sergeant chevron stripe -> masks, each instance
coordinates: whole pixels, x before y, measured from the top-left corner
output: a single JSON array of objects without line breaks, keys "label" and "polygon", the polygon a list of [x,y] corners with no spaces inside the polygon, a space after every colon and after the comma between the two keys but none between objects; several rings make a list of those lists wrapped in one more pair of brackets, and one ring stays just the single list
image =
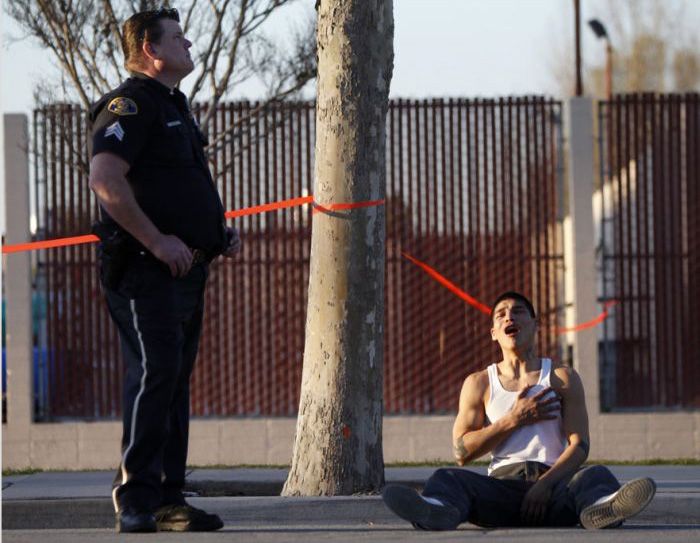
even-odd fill
[{"label": "sergeant chevron stripe", "polygon": [[125,133],[118,120],[117,121],[106,128],[104,136],[106,138],[112,136],[116,137],[121,142],[125,134]]}]

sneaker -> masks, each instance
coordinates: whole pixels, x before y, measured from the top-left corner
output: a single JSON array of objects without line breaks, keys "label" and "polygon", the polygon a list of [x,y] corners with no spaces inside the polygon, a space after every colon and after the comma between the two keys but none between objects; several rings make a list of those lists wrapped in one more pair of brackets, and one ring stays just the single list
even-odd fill
[{"label": "sneaker", "polygon": [[157,531],[157,525],[153,513],[138,511],[130,507],[126,507],[117,513],[115,527],[116,532],[121,533],[152,533]]},{"label": "sneaker", "polygon": [[412,523],[414,527],[429,530],[453,530],[457,528],[460,522],[460,514],[457,508],[450,505],[440,505],[432,504],[423,499],[415,489],[399,485],[387,485],[382,492],[383,499],[388,508],[398,516]]},{"label": "sneaker", "polygon": [[626,483],[616,492],[600,499],[583,509],[580,515],[580,522],[585,529],[599,529],[619,526],[625,520],[641,512],[652,500],[656,491],[655,482],[649,478],[639,478]]},{"label": "sneaker", "polygon": [[192,532],[201,532],[218,530],[223,527],[223,523],[219,516],[215,514],[211,514],[187,504],[176,504],[163,506],[156,510],[155,515],[158,530],[163,531]]}]

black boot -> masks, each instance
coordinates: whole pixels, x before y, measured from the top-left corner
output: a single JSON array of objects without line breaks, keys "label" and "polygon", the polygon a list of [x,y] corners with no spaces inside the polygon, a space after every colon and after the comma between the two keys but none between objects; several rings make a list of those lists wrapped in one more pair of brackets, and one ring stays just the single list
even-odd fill
[{"label": "black boot", "polygon": [[199,532],[212,531],[217,530],[223,527],[223,523],[219,516],[215,514],[211,514],[187,504],[175,504],[163,506],[156,510],[155,516],[158,528],[160,531]]},{"label": "black boot", "polygon": [[138,511],[129,507],[125,507],[116,514],[116,524],[115,528],[118,533],[149,533],[158,531],[155,516],[149,512]]}]

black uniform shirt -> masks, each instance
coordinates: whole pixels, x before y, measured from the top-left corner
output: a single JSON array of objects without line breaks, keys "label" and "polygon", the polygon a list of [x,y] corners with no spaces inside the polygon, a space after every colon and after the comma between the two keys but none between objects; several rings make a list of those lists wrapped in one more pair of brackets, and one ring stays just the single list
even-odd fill
[{"label": "black uniform shirt", "polygon": [[102,152],[110,152],[124,159],[130,166],[127,177],[137,202],[147,216],[162,233],[176,236],[192,249],[201,249],[212,257],[223,250],[225,242],[225,225],[222,204],[210,173],[204,148],[205,139],[192,117],[186,98],[178,89],[172,91],[156,80],[141,74],[135,74],[116,89],[101,98],[90,111],[93,124],[92,156]]}]

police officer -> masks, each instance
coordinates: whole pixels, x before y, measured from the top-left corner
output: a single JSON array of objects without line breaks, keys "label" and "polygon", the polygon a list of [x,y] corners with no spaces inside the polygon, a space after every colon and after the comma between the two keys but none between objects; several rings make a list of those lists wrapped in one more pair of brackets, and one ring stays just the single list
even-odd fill
[{"label": "police officer", "polygon": [[203,137],[192,116],[185,96],[175,86],[195,68],[189,50],[192,44],[184,37],[176,9],[164,9],[133,14],[124,24],[122,43],[126,66],[133,76],[99,100],[91,111],[93,130],[90,186],[101,204],[102,218],[95,230],[100,238],[100,273],[109,311],[118,328],[125,365],[122,457],[113,490],[117,532],[152,532],[158,530],[195,531],[216,530],[224,525],[219,517],[187,505],[183,496],[189,427],[189,381],[197,351],[203,314],[203,298],[209,262],[220,254],[230,258],[241,249],[237,231],[225,226],[222,204],[208,167]]}]

